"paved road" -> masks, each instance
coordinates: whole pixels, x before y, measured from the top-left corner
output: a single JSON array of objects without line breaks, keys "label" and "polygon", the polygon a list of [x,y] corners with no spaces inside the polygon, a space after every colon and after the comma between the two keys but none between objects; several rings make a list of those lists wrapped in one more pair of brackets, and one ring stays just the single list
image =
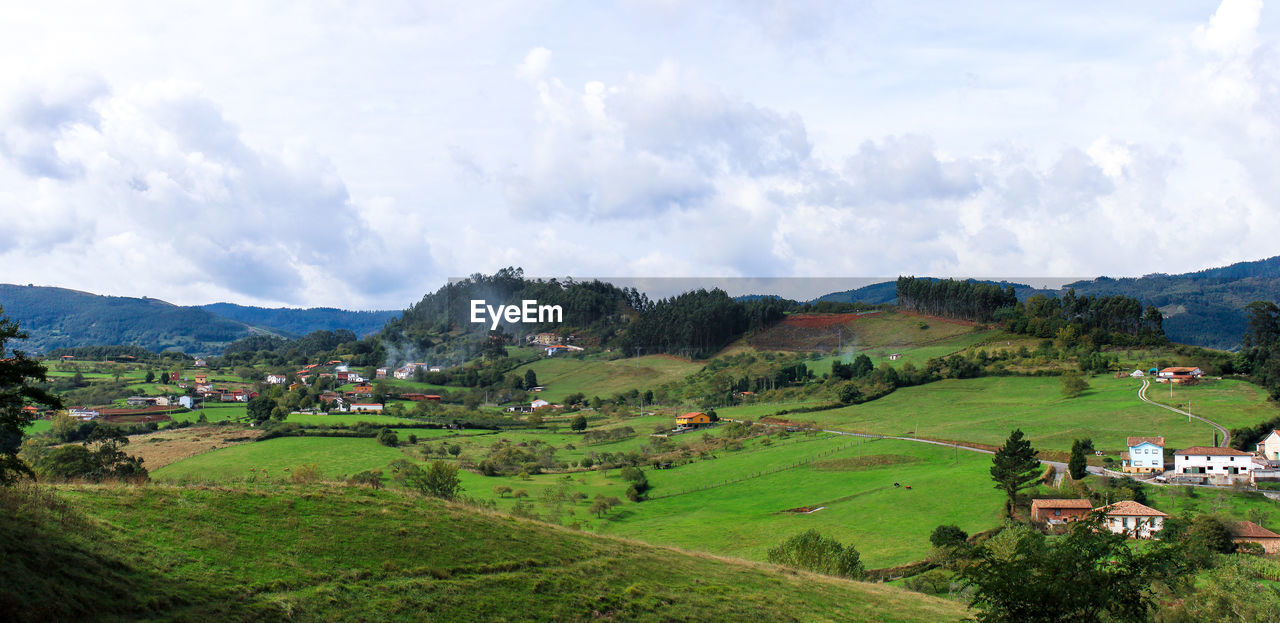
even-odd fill
[{"label": "paved road", "polygon": [[1138,397],[1141,401],[1203,422],[1210,425],[1221,433],[1219,447],[1227,447],[1230,440],[1230,432],[1223,426],[1215,422],[1179,409],[1155,402],[1147,398],[1145,394],[1150,385],[1150,379],[1144,378],[1141,386],[1138,391]]}]

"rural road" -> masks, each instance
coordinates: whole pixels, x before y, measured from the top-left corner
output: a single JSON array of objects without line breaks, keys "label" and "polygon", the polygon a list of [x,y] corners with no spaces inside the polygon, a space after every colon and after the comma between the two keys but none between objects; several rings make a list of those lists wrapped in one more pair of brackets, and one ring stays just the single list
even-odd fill
[{"label": "rural road", "polygon": [[[863,433],[857,433],[835,430],[828,430],[824,429],[823,432],[842,435],[873,439],[889,439],[929,444],[986,454],[994,454],[994,451],[971,447],[960,444],[909,437],[892,436]],[[1055,466],[1055,477],[1054,486],[1058,485],[1061,481],[1068,468],[1066,463],[1042,460],[1041,463]],[[1105,474],[1103,468],[1090,466],[1086,469],[1091,473],[1098,474]]]},{"label": "rural road", "polygon": [[1179,409],[1155,402],[1147,398],[1145,394],[1150,385],[1150,379],[1144,378],[1141,386],[1138,391],[1138,398],[1142,401],[1155,406],[1207,423],[1221,433],[1221,440],[1218,447],[1226,447],[1230,440],[1230,432],[1223,426],[1215,422]]}]

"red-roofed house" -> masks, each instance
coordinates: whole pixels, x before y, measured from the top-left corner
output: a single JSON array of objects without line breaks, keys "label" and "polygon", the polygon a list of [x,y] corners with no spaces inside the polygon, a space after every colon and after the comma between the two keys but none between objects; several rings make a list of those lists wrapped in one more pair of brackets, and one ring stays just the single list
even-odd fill
[{"label": "red-roofed house", "polygon": [[1239,521],[1231,525],[1232,541],[1238,544],[1245,543],[1256,543],[1262,546],[1266,554],[1274,554],[1280,551],[1280,535],[1250,521]]},{"label": "red-roofed house", "polygon": [[1239,480],[1250,480],[1254,454],[1230,448],[1197,446],[1180,450],[1174,453],[1174,476],[1181,480],[1213,483],[1218,484],[1230,484]]},{"label": "red-roofed house", "polygon": [[1032,501],[1032,520],[1053,524],[1058,524],[1077,520],[1087,516],[1093,509],[1091,500],[1085,499],[1036,499]]},{"label": "red-roofed house", "polygon": [[1103,507],[1104,520],[1103,525],[1113,532],[1141,539],[1150,539],[1156,533],[1163,529],[1163,522],[1169,515],[1160,511],[1130,500],[1125,500]]},{"label": "red-roofed house", "polygon": [[1161,370],[1157,373],[1157,381],[1163,383],[1168,382],[1181,383],[1193,381],[1197,380],[1204,375],[1203,371],[1197,367],[1168,367]]}]

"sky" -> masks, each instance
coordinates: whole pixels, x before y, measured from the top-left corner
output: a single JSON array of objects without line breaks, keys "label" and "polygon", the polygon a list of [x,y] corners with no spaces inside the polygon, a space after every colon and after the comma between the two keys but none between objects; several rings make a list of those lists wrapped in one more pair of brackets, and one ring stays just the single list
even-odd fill
[{"label": "sky", "polygon": [[194,304],[215,302],[364,309],[402,309],[452,278],[518,265],[530,276],[829,278],[913,275],[1048,278],[1175,273],[1280,255],[1273,232],[1280,231],[1280,17],[1259,0],[1115,2],[580,1],[582,2],[251,2],[18,3],[6,8],[0,38],[0,280]]}]

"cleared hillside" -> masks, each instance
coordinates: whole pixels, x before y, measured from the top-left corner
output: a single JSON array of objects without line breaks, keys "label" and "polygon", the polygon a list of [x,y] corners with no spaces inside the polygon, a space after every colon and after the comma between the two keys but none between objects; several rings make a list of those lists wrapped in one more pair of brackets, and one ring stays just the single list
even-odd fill
[{"label": "cleared hillside", "polygon": [[580,620],[955,621],[964,616],[962,606],[888,586],[850,582],[587,534],[392,492],[328,485],[239,489],[150,486],[139,487],[70,486],[58,488],[52,501],[17,505],[11,493],[3,500],[11,518],[0,525],[0,619],[22,621],[79,619],[244,620],[468,620],[575,621]]}]

